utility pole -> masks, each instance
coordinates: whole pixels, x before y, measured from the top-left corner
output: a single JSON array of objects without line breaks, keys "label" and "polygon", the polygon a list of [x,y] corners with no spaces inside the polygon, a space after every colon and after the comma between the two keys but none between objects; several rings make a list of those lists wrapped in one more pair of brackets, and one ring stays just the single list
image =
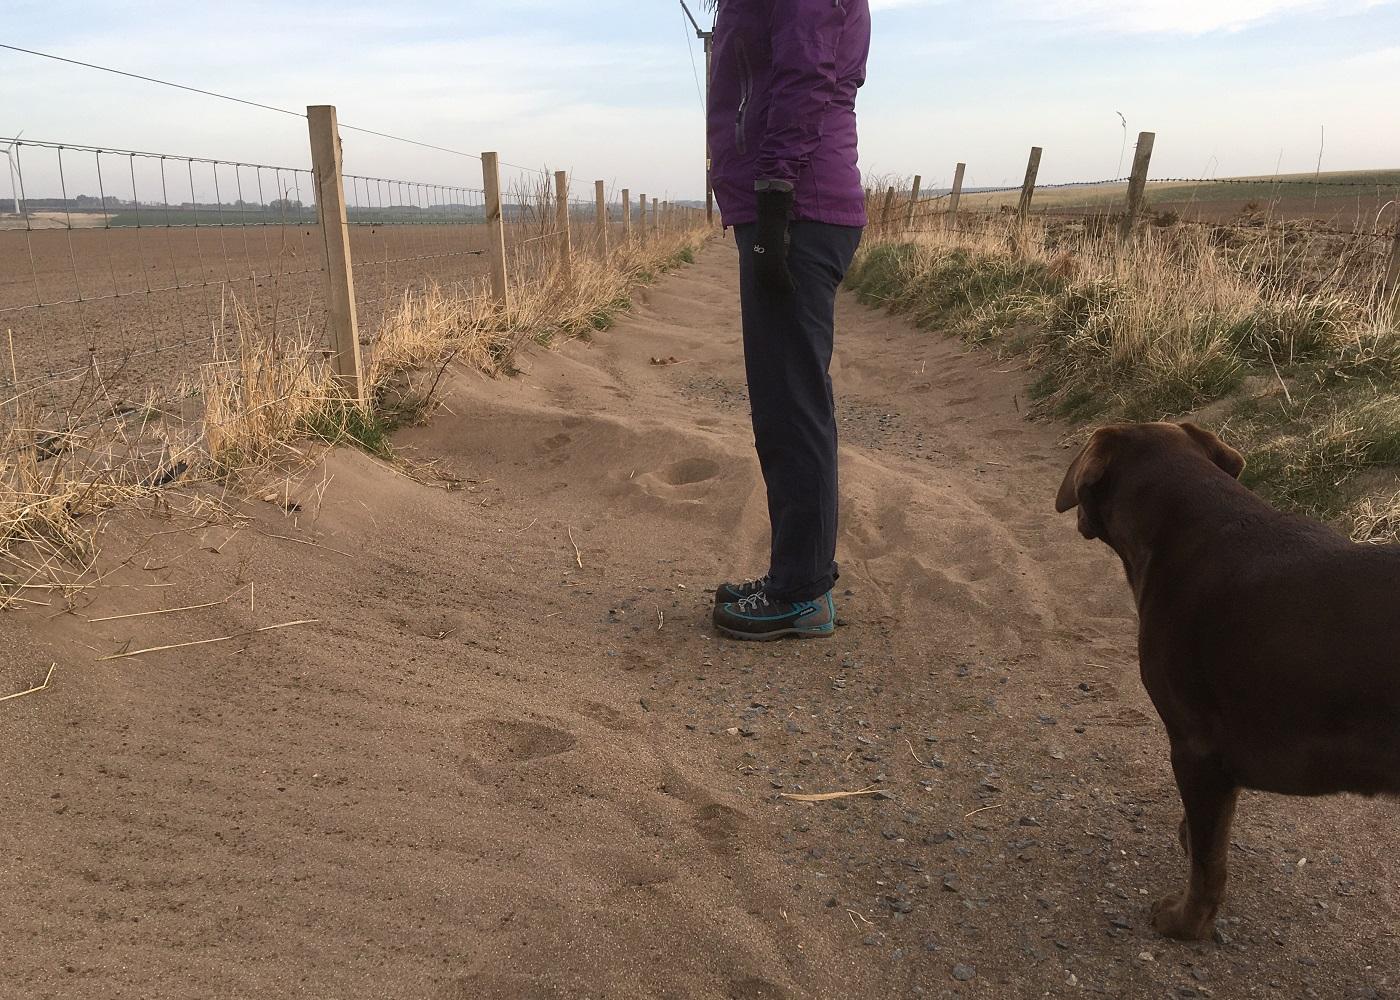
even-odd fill
[{"label": "utility pole", "polygon": [[714,204],[713,190],[710,178],[711,159],[708,138],[708,107],[714,32],[702,29],[684,0],[679,0],[684,12],[694,29],[697,36],[703,43],[705,64],[705,85],[704,90],[706,119],[704,125],[706,132],[705,167],[706,197],[706,220],[709,225],[713,226]]}]

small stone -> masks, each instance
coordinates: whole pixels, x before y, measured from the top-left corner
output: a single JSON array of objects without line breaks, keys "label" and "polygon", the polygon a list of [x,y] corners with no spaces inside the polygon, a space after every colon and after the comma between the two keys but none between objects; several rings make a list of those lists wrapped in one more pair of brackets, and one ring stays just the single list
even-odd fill
[{"label": "small stone", "polygon": [[948,873],[943,877],[942,886],[946,891],[955,892],[959,891],[960,887],[960,881],[956,873]]},{"label": "small stone", "polygon": [[868,947],[878,945],[880,942],[880,936],[875,933],[871,933],[862,940],[863,945]]},{"label": "small stone", "polygon": [[951,974],[953,979],[960,982],[968,982],[975,978],[976,972],[975,967],[960,963],[952,967]]}]

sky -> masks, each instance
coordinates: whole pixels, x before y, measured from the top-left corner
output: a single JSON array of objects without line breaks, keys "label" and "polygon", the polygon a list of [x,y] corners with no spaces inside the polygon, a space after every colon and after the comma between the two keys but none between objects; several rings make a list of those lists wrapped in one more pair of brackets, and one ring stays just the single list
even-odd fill
[{"label": "sky", "polygon": [[[1031,145],[1043,146],[1042,183],[1116,177],[1138,130],[1156,131],[1153,176],[1221,176],[1314,171],[1356,169],[1400,166],[1400,132],[1394,96],[1400,92],[1400,0],[872,0],[873,38],[867,83],[859,97],[862,166],[872,177],[923,175],[925,188],[949,184],[955,161],[967,162],[969,187],[1019,183]],[[6,0],[0,41],[201,87],[292,110],[329,102],[346,122],[471,153],[496,149],[509,164],[571,170],[575,178],[678,200],[703,196],[702,53],[677,3],[666,0],[407,0],[394,4],[303,2],[168,3],[151,0]],[[294,166],[310,163],[304,120],[0,50],[0,135],[117,148]],[[345,170],[427,183],[481,186],[476,160],[347,132]],[[37,162],[26,167],[32,197],[51,179]]]}]

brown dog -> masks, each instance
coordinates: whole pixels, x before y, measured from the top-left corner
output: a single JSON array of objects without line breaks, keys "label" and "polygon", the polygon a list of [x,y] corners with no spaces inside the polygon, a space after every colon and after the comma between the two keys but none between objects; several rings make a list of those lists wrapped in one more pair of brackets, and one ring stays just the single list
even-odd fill
[{"label": "brown dog", "polygon": [[1216,436],[1191,424],[1154,423],[1098,429],[1069,470],[1055,502],[1059,513],[1078,507],[1079,530],[1087,538],[1101,538],[1122,560],[1139,612],[1140,677],[1169,732],[1173,770],[1185,809],[1179,837],[1191,860],[1188,887],[1159,901],[1153,908],[1154,927],[1171,938],[1198,939],[1210,936],[1226,884],[1229,832],[1239,788],[1306,796],[1335,793],[1400,794],[1400,546],[1355,545],[1319,523],[1275,511],[1237,481],[1245,460]]}]

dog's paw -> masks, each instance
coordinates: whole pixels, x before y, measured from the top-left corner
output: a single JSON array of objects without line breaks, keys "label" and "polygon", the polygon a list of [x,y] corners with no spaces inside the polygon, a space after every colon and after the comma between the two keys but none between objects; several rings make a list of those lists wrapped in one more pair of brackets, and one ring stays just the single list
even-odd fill
[{"label": "dog's paw", "polygon": [[1152,923],[1155,930],[1162,935],[1173,939],[1195,941],[1210,939],[1214,926],[1213,916],[1208,913],[1202,913],[1187,904],[1187,892],[1175,892],[1157,901],[1152,908]]}]

